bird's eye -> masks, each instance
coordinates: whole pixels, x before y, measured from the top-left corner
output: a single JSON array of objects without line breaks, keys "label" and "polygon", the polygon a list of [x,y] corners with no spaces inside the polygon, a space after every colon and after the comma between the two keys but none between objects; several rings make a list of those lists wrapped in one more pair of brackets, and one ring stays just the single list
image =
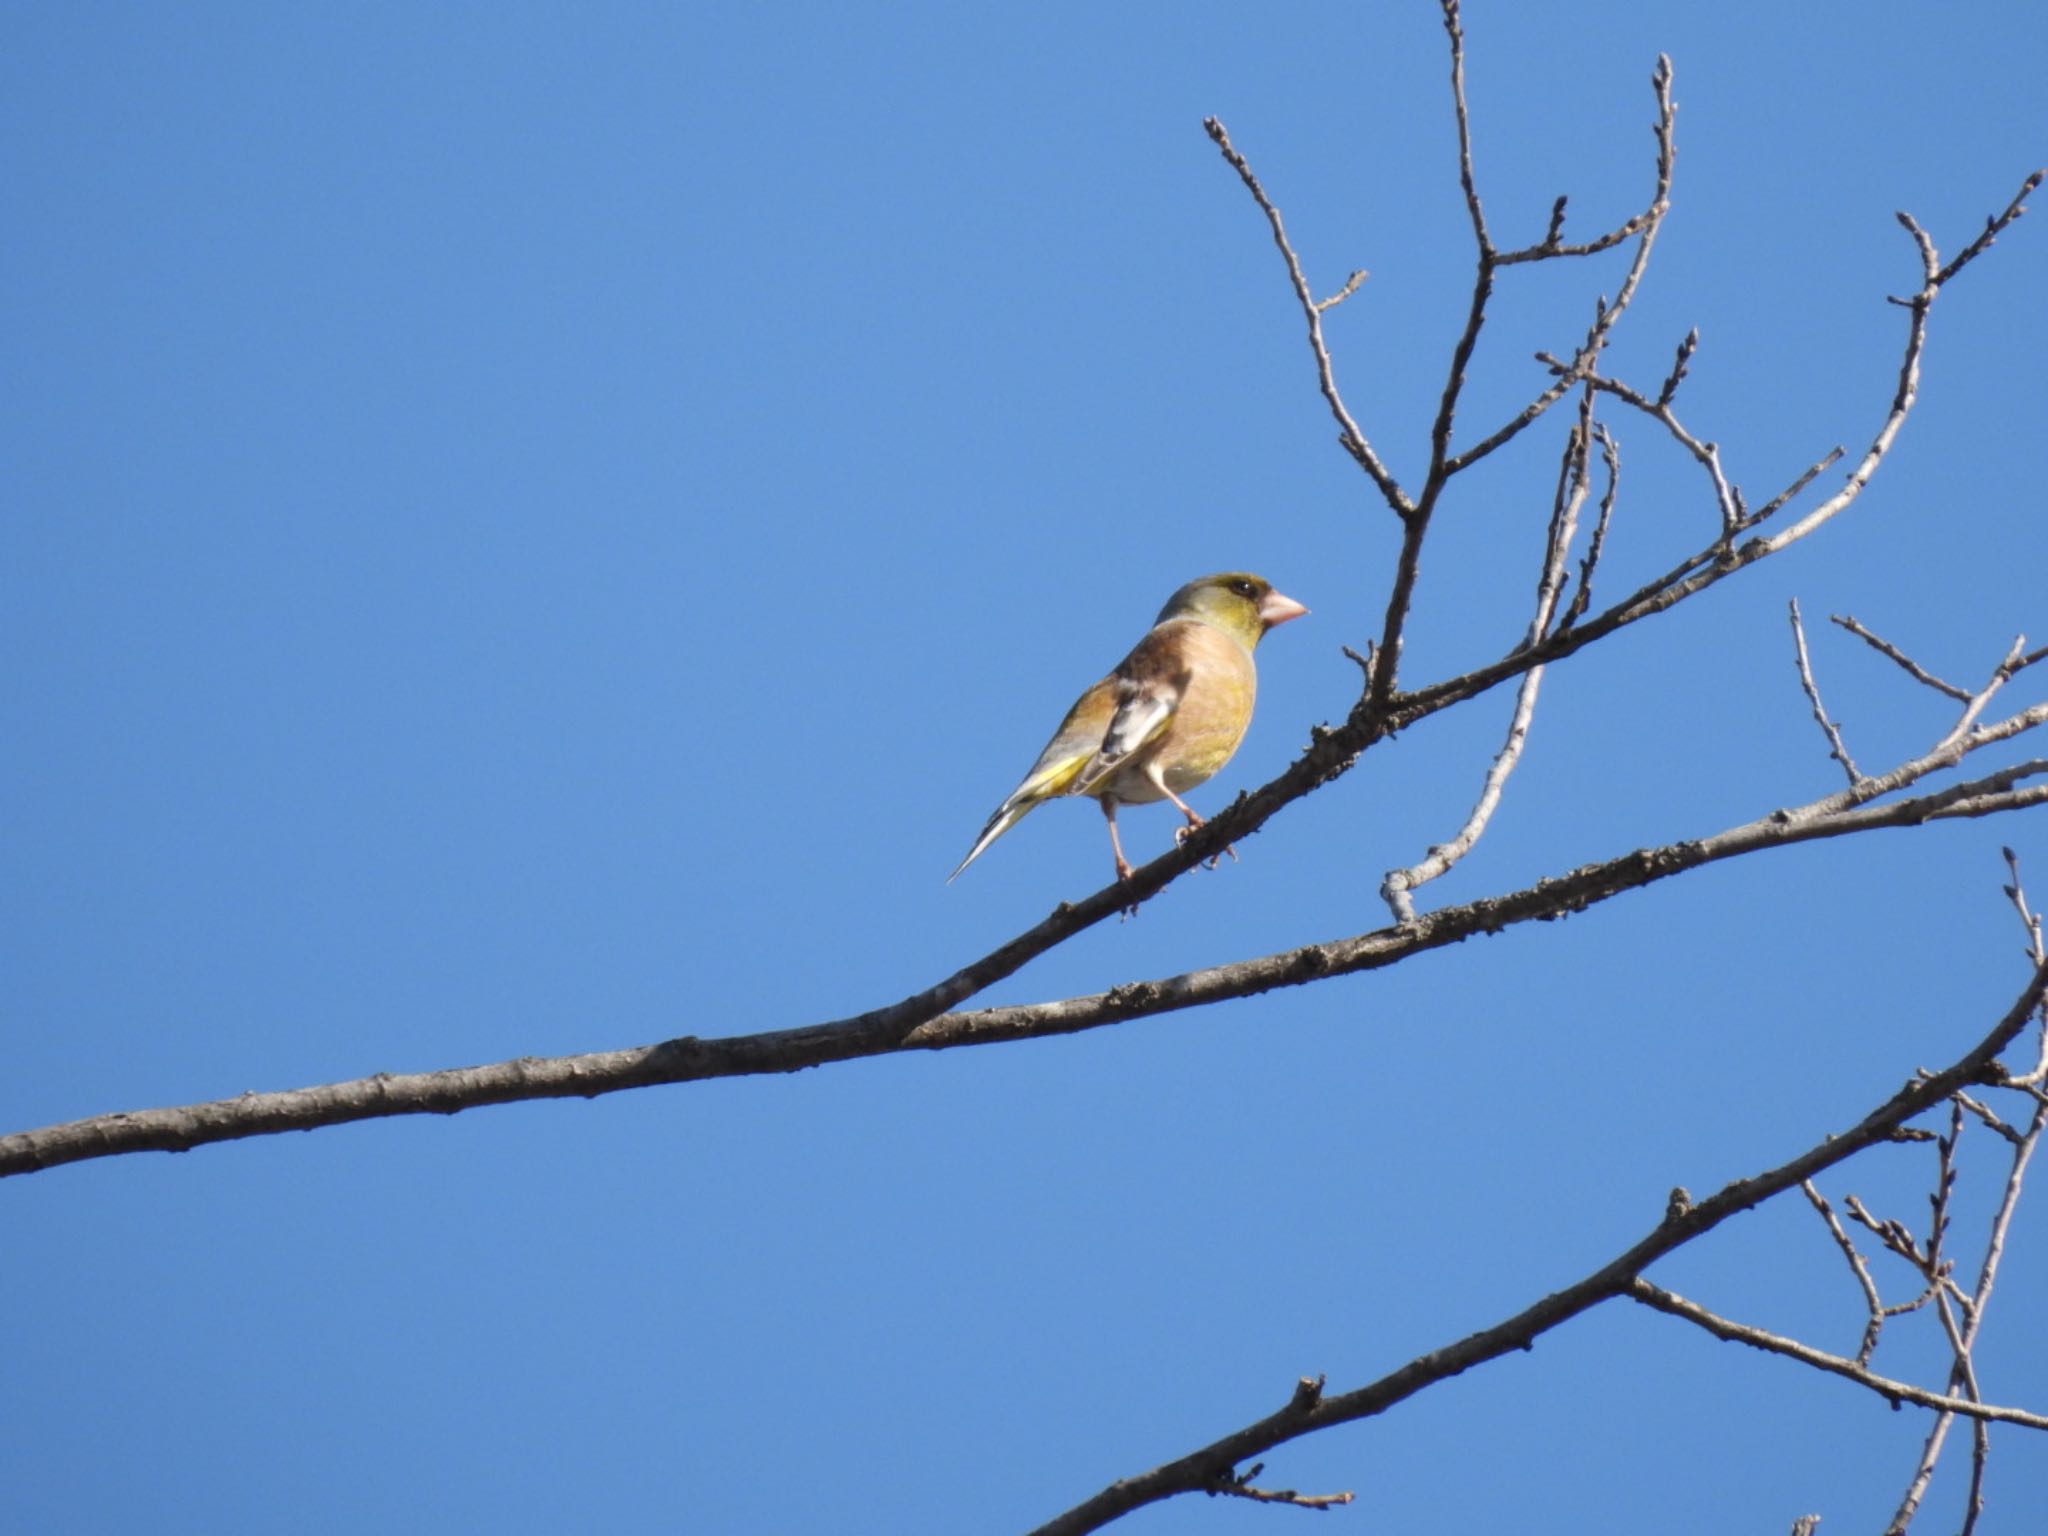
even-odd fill
[{"label": "bird's eye", "polygon": [[1240,579],[1230,583],[1230,589],[1236,594],[1243,597],[1250,598],[1255,595],[1255,587],[1250,580]]}]

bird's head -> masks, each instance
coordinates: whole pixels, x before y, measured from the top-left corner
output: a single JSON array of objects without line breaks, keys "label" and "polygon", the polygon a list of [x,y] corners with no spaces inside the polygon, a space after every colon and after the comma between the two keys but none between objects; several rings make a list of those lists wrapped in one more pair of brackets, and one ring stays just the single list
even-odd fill
[{"label": "bird's head", "polygon": [[1165,606],[1156,622],[1192,618],[1213,624],[1237,638],[1250,650],[1268,629],[1308,613],[1304,605],[1276,591],[1266,579],[1245,572],[1228,572],[1200,577],[1179,589]]}]

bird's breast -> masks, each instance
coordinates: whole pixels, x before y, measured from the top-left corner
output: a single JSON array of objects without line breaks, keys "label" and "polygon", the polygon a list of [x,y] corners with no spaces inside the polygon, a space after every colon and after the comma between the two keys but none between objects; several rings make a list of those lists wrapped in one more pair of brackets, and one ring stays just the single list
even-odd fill
[{"label": "bird's breast", "polygon": [[[1234,638],[1205,624],[1187,639],[1188,680],[1174,715],[1147,758],[1156,763],[1161,777],[1177,795],[1206,782],[1230,760],[1244,737],[1255,703],[1256,674],[1251,655]],[[1162,798],[1136,763],[1117,776],[1116,791],[1119,800],[1141,803]]]}]

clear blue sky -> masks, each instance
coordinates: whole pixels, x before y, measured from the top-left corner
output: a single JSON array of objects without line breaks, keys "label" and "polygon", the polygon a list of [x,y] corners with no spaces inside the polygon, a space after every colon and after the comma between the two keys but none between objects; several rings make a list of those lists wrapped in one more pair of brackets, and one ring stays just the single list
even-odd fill
[{"label": "clear blue sky", "polygon": [[[1268,643],[1251,737],[1200,807],[1267,780],[1351,700],[1395,545],[1391,520],[1335,445],[1265,227],[1199,126],[1219,114],[1282,204],[1319,290],[1372,271],[1330,327],[1349,400],[1396,471],[1412,479],[1469,278],[1435,5],[115,5],[7,5],[0,61],[0,739],[0,1129],[358,1076],[795,1025],[895,1000],[1104,881],[1110,860],[1092,807],[1041,811],[949,889],[942,879],[1059,716],[1189,575],[1256,568],[1315,611]],[[1783,1159],[1974,1040],[2024,980],[1995,850],[2011,841],[2048,899],[2048,816],[1772,854],[1368,977],[1075,1038],[95,1162],[0,1186],[0,1525],[15,1531],[1013,1531],[1275,1407],[1303,1372],[1354,1386],[1582,1274],[1655,1222],[1674,1183],[1700,1192]],[[1957,247],[2048,153],[2039,5],[1472,3],[1467,19],[1480,173],[1504,242],[1533,241],[1560,191],[1582,236],[1632,213],[1649,186],[1652,61],[1673,55],[1681,105],[1677,205],[1613,366],[1653,384],[1687,326],[1705,338],[1683,403],[1755,498],[1874,426],[1889,396],[1913,259],[1896,207]],[[1461,900],[1823,794],[1833,777],[1788,663],[1784,600],[1857,615],[1962,680],[1982,677],[2020,627],[2048,638],[2038,441],[2048,401],[2047,205],[1938,306],[1921,410],[1864,503],[1801,550],[1558,670],[1494,832],[1424,904]],[[1392,1414],[1278,1452],[1267,1481],[1365,1495],[1328,1519],[1197,1498],[1130,1519],[1126,1531],[1780,1531],[1809,1510],[1843,1533],[1882,1523],[1924,1428],[1855,1389],[1614,1306]],[[1125,924],[1101,926],[990,996],[1046,999],[1380,926],[1377,880],[1456,828],[1502,727],[1505,697],[1423,726]],[[1545,431],[1462,488],[1427,565],[1404,674],[1419,683],[1500,653],[1520,633],[1558,437]],[[1787,1204],[1745,1217],[1657,1272],[1666,1285],[1752,1321],[1853,1349],[1861,1303],[1811,1214]],[[1462,430],[1511,410],[1620,275],[1607,263],[1507,275]],[[1627,465],[1608,583],[1618,593],[1708,536],[1695,476],[1643,422],[1615,417]],[[1831,632],[1814,638],[1829,705],[1870,767],[1932,741],[1947,716],[1873,655]],[[1986,1393],[2044,1407],[2048,1192],[2035,1192],[1988,1328]],[[1991,1532],[2019,1531],[2048,1496],[2048,1448],[1996,1435]],[[1869,1157],[1826,1186],[1918,1218],[1926,1154]],[[1125,814],[1135,858],[1165,847],[1170,811]],[[1932,1379],[1935,1355],[1903,1330],[1881,1365]],[[1965,1456],[1954,1448],[1927,1523],[1951,1529]]]}]

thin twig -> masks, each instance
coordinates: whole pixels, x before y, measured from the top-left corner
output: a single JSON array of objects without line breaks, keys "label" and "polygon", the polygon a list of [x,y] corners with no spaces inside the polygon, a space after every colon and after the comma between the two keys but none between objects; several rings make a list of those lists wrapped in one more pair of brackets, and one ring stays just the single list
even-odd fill
[{"label": "thin twig", "polygon": [[[1681,424],[1666,397],[1654,400],[1627,385],[1594,372],[1581,370],[1581,375],[1589,385],[1618,399],[1658,421],[1706,471],[1713,489],[1725,536],[1730,537],[1744,525],[1740,492],[1726,479],[1717,443],[1702,441]],[[1574,365],[1563,362],[1548,352],[1537,352],[1536,357],[1560,377],[1572,371]]]},{"label": "thin twig", "polygon": [[1902,1259],[1923,1275],[1930,1275],[1929,1266],[1918,1243],[1904,1223],[1895,1218],[1879,1218],[1872,1213],[1855,1194],[1846,1197],[1845,1206],[1851,1218],[1871,1232],[1886,1249]]},{"label": "thin twig", "polygon": [[[1424,859],[1408,867],[1387,872],[1379,888],[1397,923],[1411,922],[1416,914],[1410,893],[1417,887],[1442,876],[1468,853],[1483,834],[1497,808],[1506,783],[1522,756],[1545,670],[1536,666],[1523,675],[1505,741],[1486,772],[1479,798],[1459,831],[1449,841],[1431,847]],[[1593,429],[1591,391],[1586,391],[1561,463],[1538,581],[1535,608],[1524,643],[1533,647],[1547,632],[1561,595],[1571,545],[1590,486],[1588,457]]]},{"label": "thin twig", "polygon": [[1902,305],[1911,311],[1907,342],[1891,407],[1881,429],[1840,490],[1796,522],[1761,541],[1772,552],[1805,537],[1838,514],[1858,496],[1885,456],[1917,399],[1928,314],[1946,283],[1972,258],[2026,211],[2024,199],[2041,184],[2043,173],[2038,170],[2026,178],[2019,193],[1961,258],[1946,268],[1939,268],[1931,239],[1909,215],[1900,214],[1900,221],[1915,241],[1922,257],[1923,281],[1921,288]]},{"label": "thin twig", "polygon": [[1263,1463],[1256,1463],[1243,1473],[1228,1475],[1206,1491],[1213,1496],[1231,1496],[1255,1501],[1316,1510],[1324,1510],[1353,1503],[1355,1495],[1348,1491],[1324,1495],[1307,1495],[1294,1490],[1270,1490],[1256,1487],[1249,1481],[1263,1471]]},{"label": "thin twig", "polygon": [[[1973,1395],[1976,1387],[1972,1358],[2000,1267],[2027,1169],[2048,1124],[2048,1103],[2036,1101],[2028,1130],[2014,1147],[2000,1204],[1991,1224],[1975,1288],[1968,1294],[1968,1312],[1960,1358]],[[1966,1533],[1973,1529],[1983,1506],[1983,1486],[1988,1455],[1988,1439],[1980,1433],[1973,1437],[1972,1477],[1967,1497]]]},{"label": "thin twig", "polygon": [[1829,1353],[1753,1326],[1736,1323],[1637,1276],[1626,1291],[1633,1300],[1693,1323],[1724,1341],[1737,1342],[1784,1356],[1862,1385],[1895,1404],[1908,1402],[1942,1412],[1986,1421],[2011,1423],[2048,1431],[2048,1416],[1931,1391],[1872,1372],[1855,1360]]},{"label": "thin twig", "polygon": [[[1912,311],[1900,367],[1899,384],[1889,408],[1868,449],[1839,490],[1792,525],[1733,547],[1725,534],[1592,619],[1552,634],[1535,653],[1516,651],[1490,665],[1385,701],[1387,710],[1435,709],[1485,690],[1535,665],[1575,652],[1609,632],[1665,610],[1813,534],[1855,502],[1892,445],[1917,399],[1920,357],[1924,350],[1928,309],[1939,290],[1925,290],[1906,306]],[[2026,211],[2017,198],[2003,217],[2006,224]],[[1782,497],[1747,520],[1753,524],[1782,504]],[[2028,191],[2039,177],[2029,178]]]},{"label": "thin twig", "polygon": [[1821,699],[1811,667],[1798,601],[1795,596],[1789,603],[1790,623],[1795,644],[1795,660],[1801,684],[1808,700],[1815,720],[1825,736],[1832,757],[1841,765],[1851,786],[1855,785],[1862,776],[1850,756],[1841,736],[1838,723],[1829,719]]},{"label": "thin twig", "polygon": [[[2000,849],[2009,873],[2009,883],[2002,888],[2012,904],[2028,938],[2027,953],[2038,965],[2048,958],[2048,934],[2044,934],[2043,917],[2030,908],[2022,881],[2018,857],[2009,845]],[[2035,1067],[2027,1073],[2006,1078],[2005,1086],[2027,1091],[2032,1094],[2037,1104],[2048,1103],[2048,1097],[2043,1096],[2039,1085],[2048,1078],[2048,1007],[2044,1007],[2041,1016],[2040,1044]]]},{"label": "thin twig", "polygon": [[1887,1314],[1867,1262],[1843,1228],[1831,1205],[1810,1181],[1803,1181],[1801,1189],[1821,1217],[1856,1278],[1865,1298],[1868,1315],[1864,1331],[1855,1360],[1859,1366],[1867,1365],[1875,1350]]},{"label": "thin twig", "polygon": [[1387,872],[1379,888],[1397,923],[1410,923],[1416,916],[1410,892],[1416,887],[1442,876],[1476,844],[1497,808],[1507,780],[1517,766],[1524,747],[1544,673],[1543,667],[1531,668],[1523,677],[1505,740],[1486,772],[1479,798],[1459,831],[1447,842],[1432,846],[1423,860],[1404,869]]},{"label": "thin twig", "polygon": [[1577,622],[1590,605],[1594,576],[1600,562],[1618,494],[1618,484],[1621,465],[1618,441],[1602,423],[1594,421],[1592,431],[1601,448],[1606,481],[1594,530],[1580,566],[1578,587],[1568,608],[1558,627],[1564,629]]},{"label": "thin twig", "polygon": [[1979,236],[1940,271],[1935,280],[1939,284],[1944,284],[1955,276],[1963,267],[1983,254],[1995,243],[1996,237],[2025,211],[2024,199],[2037,189],[2048,176],[2048,170],[2036,170],[2025,182],[2019,192],[2001,213],[1987,218],[1986,226]]},{"label": "thin twig", "polygon": [[1671,93],[1673,75],[1670,58],[1660,55],[1651,82],[1657,98],[1658,116],[1653,128],[1658,142],[1656,184],[1650,206],[1631,223],[1639,244],[1612,304],[1604,300],[1596,307],[1596,320],[1567,370],[1500,428],[1446,462],[1446,470],[1453,475],[1499,449],[1542,416],[1593,368],[1641,283],[1657,233],[1668,211],[1675,164],[1675,105]]},{"label": "thin twig", "polygon": [[2019,1145],[2023,1140],[2023,1134],[2009,1124],[1986,1104],[1966,1093],[1959,1091],[1954,1097],[1957,1104],[1971,1113],[1988,1129],[2012,1145]]},{"label": "thin twig", "polygon": [[1893,661],[1918,681],[1958,701],[1967,703],[1971,697],[1970,691],[1945,681],[1926,670],[1896,647],[1869,630],[1851,615],[1830,615],[1830,621],[1862,639],[1869,645]]},{"label": "thin twig", "polygon": [[1314,308],[1318,313],[1325,312],[1338,306],[1355,293],[1369,275],[1363,268],[1350,273],[1344,285],[1339,291],[1327,298],[1315,302]]},{"label": "thin twig", "polygon": [[1419,575],[1421,555],[1433,512],[1451,473],[1447,466],[1454,419],[1492,291],[1495,257],[1474,175],[1469,114],[1464,82],[1464,42],[1458,0],[1440,0],[1451,56],[1451,86],[1457,130],[1460,179],[1476,247],[1474,278],[1465,323],[1453,347],[1441,396],[1430,427],[1430,454],[1423,486],[1405,514],[1402,541],[1389,591],[1368,699],[1378,709],[1384,710],[1396,690],[1406,622]]},{"label": "thin twig", "polygon": [[1372,480],[1396,514],[1407,518],[1414,508],[1393,475],[1380,460],[1343,401],[1334,377],[1334,368],[1322,330],[1322,313],[1354,292],[1365,273],[1354,272],[1343,290],[1322,304],[1315,300],[1297,255],[1287,235],[1279,209],[1267,195],[1244,156],[1235,149],[1221,120],[1211,117],[1204,120],[1205,131],[1237,174],[1269,221],[1272,236],[1285,261],[1294,290],[1306,322],[1309,342],[1316,361],[1321,392],[1340,427],[1340,442]]},{"label": "thin twig", "polygon": [[1569,553],[1591,485],[1590,455],[1595,425],[1592,412],[1594,393],[1589,389],[1582,391],[1578,416],[1560,459],[1560,475],[1547,528],[1543,560],[1539,566],[1535,609],[1523,645],[1533,648],[1549,632],[1568,576]]},{"label": "thin twig", "polygon": [[2024,654],[2025,636],[2016,637],[2004,658],[1995,669],[1983,688],[1968,697],[1963,711],[1934,750],[1939,750],[1965,736],[1994,695],[2020,670],[2028,664]]},{"label": "thin twig", "polygon": [[1768,519],[1803,492],[1813,480],[1842,457],[1845,449],[1837,445],[1808,467],[1785,488],[1762,507],[1744,517],[1738,532],[1745,532]]},{"label": "thin twig", "polygon": [[1460,183],[1476,242],[1481,252],[1490,262],[1494,253],[1476,183],[1473,167],[1472,142],[1464,74],[1464,37],[1458,0],[1442,0],[1441,10],[1450,42],[1452,92],[1457,125]]},{"label": "thin twig", "polygon": [[1698,328],[1694,326],[1677,347],[1672,368],[1660,388],[1655,404],[1667,408],[1687,375],[1690,363],[1700,339]]}]

